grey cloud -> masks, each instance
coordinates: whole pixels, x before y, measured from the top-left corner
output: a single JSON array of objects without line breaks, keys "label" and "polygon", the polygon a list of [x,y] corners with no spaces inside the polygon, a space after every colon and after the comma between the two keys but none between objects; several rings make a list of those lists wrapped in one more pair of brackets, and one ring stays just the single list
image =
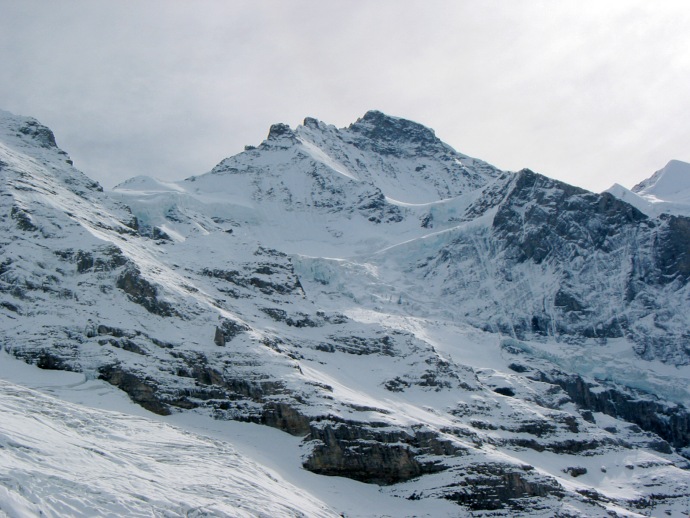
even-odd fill
[{"label": "grey cloud", "polygon": [[687,117],[690,107],[684,80],[690,76],[690,14],[683,3],[565,1],[475,2],[435,1],[328,2],[116,1],[19,2],[0,0],[0,64],[0,107],[39,118],[54,129],[61,144],[85,172],[109,187],[137,173],[177,179],[209,170],[217,161],[263,139],[272,122],[298,123],[308,115],[342,127],[373,107],[434,127],[438,135],[459,150],[509,169],[525,167],[598,191],[616,182],[631,186],[673,158],[690,161]]}]

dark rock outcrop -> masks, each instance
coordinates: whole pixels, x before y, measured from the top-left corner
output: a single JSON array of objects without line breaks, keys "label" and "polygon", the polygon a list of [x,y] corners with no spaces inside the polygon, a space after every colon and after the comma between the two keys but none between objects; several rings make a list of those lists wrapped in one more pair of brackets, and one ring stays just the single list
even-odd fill
[{"label": "dark rock outcrop", "polygon": [[440,440],[435,434],[421,431],[409,433],[403,430],[394,429],[382,424],[330,420],[311,423],[310,434],[307,439],[310,452],[303,465],[307,470],[320,474],[334,476],[342,476],[369,483],[384,484],[391,484],[412,479],[426,473],[432,473],[441,471],[446,468],[437,462],[420,460],[419,456],[425,454],[461,454],[461,450],[447,441]]},{"label": "dark rock outcrop", "polygon": [[116,279],[116,287],[126,293],[131,301],[142,306],[150,313],[163,317],[180,316],[179,314],[171,304],[158,298],[158,288],[143,277],[138,269],[134,268],[128,268]]},{"label": "dark rock outcrop", "polygon": [[432,130],[418,123],[404,119],[389,116],[379,111],[370,110],[348,128],[360,137],[354,144],[363,149],[370,149],[382,154],[400,154],[401,143],[410,143],[414,145],[414,152],[424,154],[431,154],[436,148],[444,146]]},{"label": "dark rock outcrop", "polygon": [[220,325],[215,328],[214,343],[219,346],[224,346],[239,334],[247,331],[250,329],[247,325],[228,318],[226,318],[221,321]]},{"label": "dark rock outcrop", "polygon": [[505,247],[517,262],[532,261],[538,264],[550,258],[566,261],[574,254],[596,251],[610,252],[616,244],[611,238],[623,227],[629,225],[637,225],[649,219],[637,209],[607,193],[599,195],[537,174],[525,168],[518,173],[512,190],[500,206],[493,220],[493,230],[504,243]]},{"label": "dark rock outcrop", "polygon": [[658,236],[657,247],[657,264],[663,275],[659,278],[660,282],[669,283],[677,279],[686,284],[690,276],[690,218],[681,216],[664,216],[662,218],[663,223]]},{"label": "dark rock outcrop", "polygon": [[162,401],[159,394],[158,382],[150,378],[143,374],[124,369],[118,365],[107,365],[99,369],[99,378],[102,379],[124,391],[136,403],[150,411],[160,415],[167,415],[171,414],[169,406]]},{"label": "dark rock outcrop", "polygon": [[31,216],[27,211],[15,205],[11,209],[10,215],[16,222],[17,228],[23,231],[30,232],[34,232],[38,231],[38,227],[33,223]]},{"label": "dark rock outcrop", "polygon": [[555,371],[548,373],[540,371],[537,376],[539,380],[560,386],[580,408],[594,412],[600,412],[637,425],[643,430],[654,434],[666,441],[676,448],[681,449],[690,446],[690,414],[683,405],[665,402],[652,395],[624,387],[603,384],[585,380],[582,376]]},{"label": "dark rock outcrop", "polygon": [[36,119],[27,119],[22,126],[18,128],[19,133],[31,138],[40,144],[43,148],[56,148],[57,145],[54,134],[49,128],[41,124]]},{"label": "dark rock outcrop", "polygon": [[263,407],[260,423],[275,428],[279,429],[295,436],[306,436],[310,431],[311,427],[309,418],[295,409],[294,407],[286,403],[278,402],[268,402]]},{"label": "dark rock outcrop", "polygon": [[524,470],[513,466],[497,464],[477,464],[468,469],[465,479],[449,493],[444,497],[470,509],[478,511],[496,510],[510,508],[517,510],[523,510],[529,507],[529,499],[537,497],[545,497],[549,496],[562,497],[565,493],[564,489],[553,479],[545,476],[536,474],[527,465]]}]

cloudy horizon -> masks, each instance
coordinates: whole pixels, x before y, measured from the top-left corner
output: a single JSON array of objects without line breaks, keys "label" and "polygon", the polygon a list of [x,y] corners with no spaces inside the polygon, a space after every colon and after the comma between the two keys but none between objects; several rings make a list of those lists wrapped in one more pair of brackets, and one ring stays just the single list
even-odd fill
[{"label": "cloudy horizon", "polygon": [[329,3],[301,0],[294,2],[148,1],[58,2],[0,0],[3,16],[0,22],[0,108],[35,117],[55,131],[59,145],[73,157],[76,166],[108,188],[130,177],[143,174],[173,181],[206,172],[222,159],[264,139],[271,124],[284,121],[294,128],[306,115],[343,128],[372,108],[434,128],[438,137],[461,152],[509,170],[529,169],[598,192],[617,182],[629,188],[674,159],[690,162],[690,101],[685,84],[690,76],[690,5],[674,0],[655,5],[641,1],[448,1],[442,0]]}]

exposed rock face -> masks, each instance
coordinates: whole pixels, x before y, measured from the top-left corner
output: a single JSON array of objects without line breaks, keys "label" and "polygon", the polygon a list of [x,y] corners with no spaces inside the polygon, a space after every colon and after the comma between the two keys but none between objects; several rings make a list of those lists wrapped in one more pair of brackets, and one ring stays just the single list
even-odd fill
[{"label": "exposed rock face", "polygon": [[476,465],[472,467],[466,480],[457,488],[446,497],[464,505],[473,510],[496,510],[510,508],[517,510],[529,509],[530,505],[529,498],[553,496],[559,498],[564,496],[565,492],[559,484],[551,479],[531,473],[530,467],[526,466],[523,470],[518,470],[511,466],[502,466],[498,463],[488,465]]},{"label": "exposed rock face", "polygon": [[126,269],[118,278],[115,286],[125,292],[130,298],[134,302],[142,306],[151,313],[161,316],[167,317],[175,315],[179,316],[173,307],[166,301],[159,300],[156,286],[147,281],[136,268]]},{"label": "exposed rock face", "polygon": [[663,275],[656,280],[661,283],[670,283],[678,281],[687,283],[690,273],[690,218],[679,216],[662,217],[663,224],[660,229],[657,244],[659,248],[657,264]]},{"label": "exposed rock face", "polygon": [[221,323],[220,327],[216,327],[216,330],[214,338],[215,345],[223,346],[241,333],[249,330],[250,328],[245,324],[226,318]]},{"label": "exposed rock face", "polygon": [[214,343],[219,346],[225,346],[226,340],[224,335],[220,328],[216,327],[214,337]]},{"label": "exposed rock face", "polygon": [[169,415],[170,411],[169,406],[161,402],[157,394],[158,388],[156,381],[146,378],[146,375],[122,370],[120,366],[104,366],[101,370],[100,377],[106,381],[119,388],[129,395],[132,400],[148,410],[160,415]]},{"label": "exposed rock face", "polygon": [[354,123],[349,128],[357,137],[354,142],[357,147],[374,151],[384,155],[400,155],[401,143],[408,143],[414,146],[409,152],[411,154],[430,154],[445,146],[436,136],[432,130],[420,124],[407,120],[388,116],[379,111],[373,110],[368,112]]},{"label": "exposed rock face", "polygon": [[[676,364],[687,364],[690,360],[686,345],[688,320],[683,316],[666,308],[686,304],[688,289],[687,267],[689,246],[687,218],[672,216],[652,220],[633,207],[607,193],[599,195],[523,170],[517,174],[501,197],[493,198],[495,212],[490,230],[479,228],[463,232],[435,253],[418,259],[420,277],[435,280],[455,307],[477,326],[521,339],[551,337],[566,341],[594,339],[604,342],[608,339],[625,337],[633,341],[640,356]],[[651,328],[640,323],[649,319],[655,323]]]},{"label": "exposed rock face", "polygon": [[57,148],[57,144],[52,130],[51,130],[34,119],[27,119],[23,125],[17,129],[19,132],[33,139],[43,147],[48,148]]},{"label": "exposed rock face", "polygon": [[[600,412],[636,424],[642,429],[652,433],[666,441],[676,448],[684,448],[690,445],[690,414],[684,406],[661,401],[652,395],[645,394],[620,387],[612,387],[593,382],[586,381],[580,376],[556,372],[550,373],[540,373],[542,380],[561,386],[577,405],[593,412]],[[659,442],[658,448],[669,451],[669,446]]]},{"label": "exposed rock face", "polygon": [[[260,248],[253,254],[262,259],[258,261],[253,261],[243,264],[240,269],[226,270],[205,268],[201,271],[202,275],[222,280],[236,287],[257,289],[266,295],[299,293],[303,295],[302,287],[289,259],[286,255],[275,250]],[[240,296],[234,287],[230,287],[224,292],[236,298]]]},{"label": "exposed rock face", "polygon": [[34,232],[40,230],[34,224],[29,213],[25,210],[17,206],[13,206],[10,213],[11,217],[16,221],[17,228],[23,231],[30,232]]},{"label": "exposed rock face", "polygon": [[513,189],[499,207],[493,221],[493,228],[499,238],[505,241],[506,249],[518,263],[530,260],[538,264],[549,259],[566,261],[575,253],[591,253],[595,251],[611,252],[616,246],[616,240],[611,238],[627,225],[638,225],[649,218],[636,209],[607,193],[599,195],[536,174],[528,170],[517,173]]},{"label": "exposed rock face", "polygon": [[293,435],[302,437],[309,433],[311,426],[310,419],[288,404],[279,402],[277,403],[267,403],[263,408],[260,423],[282,430]]},{"label": "exposed rock face", "polygon": [[53,370],[79,371],[79,366],[76,362],[76,352],[73,347],[63,344],[55,344],[53,347],[30,350],[19,348],[14,349],[10,346],[6,349],[12,354],[28,363],[33,364],[42,369]]},{"label": "exposed rock face", "polygon": [[393,484],[411,479],[426,473],[433,473],[446,469],[439,462],[421,461],[417,458],[423,454],[454,455],[459,449],[448,442],[442,442],[433,434],[419,432],[411,435],[404,431],[392,430],[384,424],[324,421],[311,424],[310,435],[307,439],[311,451],[302,466],[315,473],[334,476],[344,476],[365,482],[381,484]]}]

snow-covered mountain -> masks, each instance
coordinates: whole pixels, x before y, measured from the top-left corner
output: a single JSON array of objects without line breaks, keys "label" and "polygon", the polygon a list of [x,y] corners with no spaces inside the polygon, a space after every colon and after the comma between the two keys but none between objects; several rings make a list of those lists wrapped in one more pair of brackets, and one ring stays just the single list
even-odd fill
[{"label": "snow-covered mountain", "polygon": [[676,160],[671,160],[665,167],[656,172],[648,179],[636,185],[630,190],[618,184],[611,187],[608,192],[634,206],[646,214],[653,217],[664,213],[676,215],[690,216],[690,164]]},{"label": "snow-covered mountain", "polygon": [[403,239],[425,236],[432,226],[453,226],[453,222],[474,198],[466,195],[506,179],[506,175],[490,165],[458,153],[435,137],[433,131],[418,124],[372,111],[346,129],[339,130],[309,117],[294,131],[284,124],[272,125],[267,139],[257,147],[247,146],[246,151],[222,161],[210,173],[175,183],[167,183],[144,177],[134,178],[116,187],[115,192],[128,204],[135,205],[140,224],[146,228],[165,233],[173,240],[180,241],[199,233],[228,229],[230,225],[249,227],[258,241],[295,254],[328,255],[329,250],[337,256],[364,251],[377,251],[387,244],[397,244]]},{"label": "snow-covered mountain", "polygon": [[[308,117],[296,130],[277,123],[264,142],[222,162],[209,173],[173,183],[138,176],[107,193],[75,169],[48,129],[33,120],[1,112],[2,227],[0,249],[0,312],[3,350],[43,369],[69,370],[122,389],[133,401],[156,414],[255,423],[276,428],[297,438],[292,444],[307,471],[335,478],[344,493],[379,486],[369,515],[379,516],[387,498],[398,502],[393,515],[450,515],[470,512],[536,516],[681,513],[690,505],[687,457],[690,453],[689,332],[690,220],[682,215],[649,215],[608,193],[594,194],[525,170],[512,174],[456,152],[422,125],[373,111],[342,130]],[[319,493],[323,503],[307,498],[303,504],[353,515],[366,514],[359,505]],[[660,196],[679,176],[671,172],[643,189]],[[305,496],[313,492],[313,480],[299,485]]]}]

